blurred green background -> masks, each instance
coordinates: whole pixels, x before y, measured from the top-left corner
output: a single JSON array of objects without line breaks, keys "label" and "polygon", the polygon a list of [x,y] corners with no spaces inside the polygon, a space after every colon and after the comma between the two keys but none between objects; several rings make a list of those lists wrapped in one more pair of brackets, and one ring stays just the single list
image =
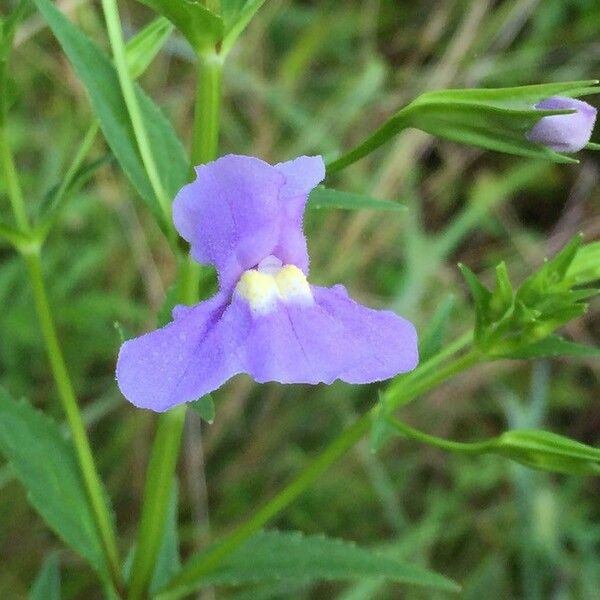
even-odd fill
[{"label": "blurred green background", "polygon": [[[311,2],[268,0],[233,52],[225,69],[221,153],[253,154],[273,163],[309,152],[331,157],[357,143],[389,115],[424,90],[448,87],[493,87],[597,77],[600,72],[600,3],[596,0],[433,1],[356,0]],[[548,164],[457,146],[411,130],[329,181],[327,185],[404,203],[410,210],[398,213],[311,211],[306,220],[314,283],[344,282],[355,298],[376,307],[391,307],[414,321],[421,332],[441,306],[448,307],[448,340],[470,327],[474,315],[455,263],[462,261],[485,278],[498,261],[506,260],[514,280],[519,281],[580,230],[589,241],[600,237],[600,154],[583,153],[578,166]],[[272,526],[326,534],[380,547],[409,562],[424,564],[464,584],[464,599],[599,599],[600,595],[600,485],[599,479],[546,475],[515,466],[499,458],[454,456],[398,440],[374,456],[365,440],[282,515]],[[162,235],[114,162],[104,166],[72,198],[44,251],[44,268],[66,355],[87,420],[99,466],[115,503],[124,551],[133,540],[155,418],[125,403],[114,384],[114,365],[120,341],[116,321],[129,336],[151,329],[176,266]],[[189,413],[180,465],[181,535],[186,554],[229,531],[268,498],[346,425],[376,402],[376,386],[259,386],[240,376],[215,393],[217,417],[210,427]],[[464,441],[484,439],[511,427],[542,427],[596,446],[600,437],[599,372],[597,361],[501,362],[477,369],[403,409],[400,417],[432,434]],[[33,15],[18,29],[14,56],[10,131],[31,212],[59,181],[92,117],[85,93],[40,17]],[[62,420],[21,259],[6,247],[0,247],[0,382],[15,396],[24,396]],[[0,463],[0,598],[22,598],[47,552],[62,546],[27,504],[24,490]],[[191,130],[195,83],[191,52],[181,37],[173,36],[141,81],[186,139]],[[259,590],[217,591],[222,598],[336,598],[340,600],[444,598],[444,594],[368,581],[355,586],[272,586]],[[99,598],[92,575],[75,555],[62,549],[63,591],[67,598]],[[95,2],[67,0],[58,3],[81,28],[106,48],[102,18]],[[599,303],[566,333],[577,341],[596,345],[600,336]],[[120,2],[125,28],[130,36],[152,18],[151,12],[134,1]],[[0,181],[2,214],[8,214],[4,183]],[[91,158],[102,157],[107,148],[98,140]],[[207,295],[214,282],[214,273],[205,271]]]}]

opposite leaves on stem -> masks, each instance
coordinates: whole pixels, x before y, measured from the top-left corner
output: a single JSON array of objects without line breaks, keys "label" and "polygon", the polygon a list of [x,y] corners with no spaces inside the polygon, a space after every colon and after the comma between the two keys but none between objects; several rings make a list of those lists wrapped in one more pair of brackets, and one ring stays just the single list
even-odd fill
[{"label": "opposite leaves on stem", "polygon": [[459,265],[470,289],[475,305],[476,316],[475,331],[475,345],[487,358],[525,358],[547,356],[597,354],[599,350],[572,343],[552,334],[556,330],[572,320],[583,315],[587,308],[586,300],[597,293],[597,289],[574,287],[582,282],[571,268],[579,252],[585,252],[586,247],[582,247],[582,236],[577,235],[554,258],[547,260],[539,270],[524,281],[518,290],[514,291],[504,263],[499,264],[496,269],[496,284],[493,292],[484,286],[469,268],[464,265]]}]

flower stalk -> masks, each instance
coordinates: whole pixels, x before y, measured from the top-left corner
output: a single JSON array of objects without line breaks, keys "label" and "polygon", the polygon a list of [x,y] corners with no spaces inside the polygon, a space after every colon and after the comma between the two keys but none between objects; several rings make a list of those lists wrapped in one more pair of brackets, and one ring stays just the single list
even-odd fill
[{"label": "flower stalk", "polygon": [[[169,493],[177,464],[185,419],[186,407],[180,406],[160,416],[149,462],[136,547],[130,581],[128,599],[136,600],[145,596],[152,577],[163,534],[169,499]],[[192,147],[192,165],[208,162],[216,157],[218,144],[222,59],[216,54],[200,54],[198,58],[198,77]],[[190,305],[197,301],[200,265],[188,258],[182,273],[180,302]],[[117,44],[123,44],[120,30],[112,35]],[[136,136],[139,146],[144,145],[145,135],[140,138],[136,129]],[[170,199],[167,220],[171,222]],[[105,5],[114,3],[104,1]]]},{"label": "flower stalk", "polygon": [[195,107],[193,137],[191,157],[193,165],[203,164],[216,158],[218,145],[222,72],[223,60],[221,56],[215,53],[203,54],[198,56],[198,67],[196,101]]}]

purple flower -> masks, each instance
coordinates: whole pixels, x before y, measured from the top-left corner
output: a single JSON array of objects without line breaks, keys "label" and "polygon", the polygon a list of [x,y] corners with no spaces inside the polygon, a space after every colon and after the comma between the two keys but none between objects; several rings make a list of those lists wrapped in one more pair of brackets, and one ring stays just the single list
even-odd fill
[{"label": "purple flower", "polygon": [[573,109],[577,111],[569,114],[547,116],[540,119],[529,132],[528,137],[530,141],[544,145],[557,152],[574,153],[584,148],[590,140],[596,117],[596,109],[585,102],[573,98],[556,96],[547,99],[535,105],[535,108],[540,109],[558,110],[563,109]]},{"label": "purple flower", "polygon": [[351,383],[375,382],[414,369],[418,362],[417,339],[413,325],[392,312],[372,310],[352,301],[342,285],[327,288],[310,285],[307,281],[309,259],[302,229],[303,215],[308,194],[326,175],[321,157],[303,157],[273,166],[252,157],[230,155],[196,168],[197,179],[181,189],[173,204],[174,221],[178,231],[191,245],[191,256],[199,262],[213,264],[218,271],[219,291],[214,297],[191,307],[179,306],[173,310],[173,321],[165,327],[123,343],[117,365],[117,383],[125,397],[136,406],[162,412],[178,404],[194,400],[216,389],[237,373],[248,373],[258,382],[277,381],[283,383],[332,383],[336,378]]}]

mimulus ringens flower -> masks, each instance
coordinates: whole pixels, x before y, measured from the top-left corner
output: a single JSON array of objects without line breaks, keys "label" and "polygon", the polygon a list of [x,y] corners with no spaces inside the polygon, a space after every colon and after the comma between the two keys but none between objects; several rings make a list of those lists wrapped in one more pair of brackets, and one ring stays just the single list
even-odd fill
[{"label": "mimulus ringens flower", "polygon": [[390,311],[372,310],[352,301],[342,285],[327,288],[310,285],[307,281],[309,260],[302,228],[303,215],[308,194],[326,175],[321,157],[303,157],[273,166],[252,157],[230,155],[196,168],[197,179],[181,189],[173,204],[174,223],[179,232],[191,245],[191,255],[197,262],[213,264],[218,271],[219,291],[215,296],[192,307],[178,306],[173,311],[173,321],[165,327],[124,343],[120,350],[117,367],[117,383],[125,397],[136,406],[162,412],[178,404],[194,400],[216,389],[237,373],[248,373],[258,382],[277,381],[283,383],[332,383],[336,378],[351,383],[365,383],[383,380],[416,367],[418,361],[417,338],[413,325]]},{"label": "mimulus ringens flower", "polygon": [[591,138],[597,112],[595,108],[587,103],[573,98],[556,96],[542,101],[534,106],[538,109],[558,110],[565,109],[574,109],[576,112],[570,114],[552,115],[541,118],[529,132],[528,137],[530,141],[542,144],[557,152],[574,153],[584,148]]}]

